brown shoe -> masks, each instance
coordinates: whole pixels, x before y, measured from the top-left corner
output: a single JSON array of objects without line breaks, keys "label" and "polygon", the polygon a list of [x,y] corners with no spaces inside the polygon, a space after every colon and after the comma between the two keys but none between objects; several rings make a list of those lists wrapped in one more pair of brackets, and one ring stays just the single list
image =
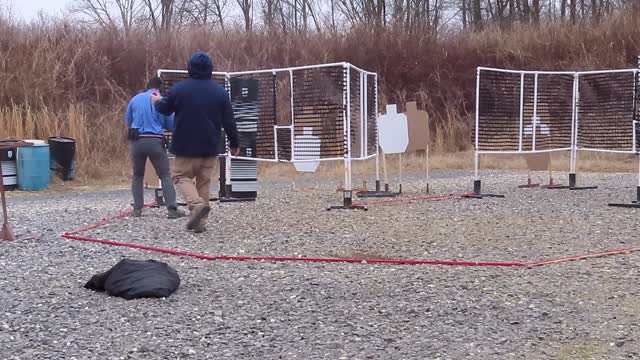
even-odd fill
[{"label": "brown shoe", "polygon": [[142,209],[134,209],[132,216],[135,217],[141,217],[142,215]]},{"label": "brown shoe", "polygon": [[198,234],[202,233],[206,231],[206,227],[203,225],[201,224],[197,226],[192,230],[188,230],[190,231],[194,233],[194,234]]},{"label": "brown shoe", "polygon": [[175,208],[169,208],[168,210],[167,217],[170,219],[178,219],[186,216],[186,213],[183,211],[179,209]]},{"label": "brown shoe", "polygon": [[202,220],[206,218],[210,211],[210,206],[207,204],[200,204],[195,207],[191,212],[189,219],[187,223],[187,230],[193,230],[202,225]]}]

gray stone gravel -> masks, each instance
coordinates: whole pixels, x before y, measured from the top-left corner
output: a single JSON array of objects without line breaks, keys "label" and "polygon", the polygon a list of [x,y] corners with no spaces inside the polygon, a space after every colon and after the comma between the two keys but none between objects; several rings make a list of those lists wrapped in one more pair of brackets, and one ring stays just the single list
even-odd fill
[{"label": "gray stone gravel", "polygon": [[[640,359],[639,324],[640,299],[637,283],[640,252],[531,268],[481,268],[453,266],[400,266],[356,264],[206,261],[126,248],[61,239],[59,235],[129,208],[130,194],[125,190],[67,195],[10,196],[10,216],[19,240],[0,244],[0,359],[342,359],[579,359]],[[527,177],[522,173],[488,173],[483,179],[485,191],[506,194],[506,199],[452,200],[371,206],[369,211],[325,211],[324,206],[341,200],[333,182],[323,182],[321,192],[291,192],[285,182],[263,181],[257,203],[214,204],[208,232],[195,236],[184,231],[185,220],[168,221],[161,210],[150,208],[142,219],[123,218],[82,235],[216,255],[333,256],[499,261],[526,261],[622,247],[638,246],[638,210],[608,208],[607,202],[631,200],[637,180],[632,174],[580,174],[579,182],[600,185],[595,191],[516,189]],[[163,260],[177,269],[183,281],[179,290],[168,299],[127,301],[82,289],[82,285],[96,272],[105,271],[123,257]],[[430,184],[438,194],[466,192],[472,187],[468,172],[437,172]],[[426,185],[421,174],[408,174],[404,186],[407,196],[419,196]]]}]

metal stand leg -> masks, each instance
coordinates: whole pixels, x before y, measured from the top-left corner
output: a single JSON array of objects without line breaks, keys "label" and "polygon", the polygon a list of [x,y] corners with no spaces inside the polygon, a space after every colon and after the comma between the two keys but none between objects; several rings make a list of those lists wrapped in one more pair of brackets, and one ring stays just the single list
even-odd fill
[{"label": "metal stand leg", "polygon": [[395,197],[399,196],[402,192],[402,187],[403,186],[399,185],[399,192],[392,192],[388,189],[390,189],[389,184],[384,184],[384,191],[380,191],[380,181],[376,180],[376,191],[362,191],[356,192],[356,196],[364,198],[371,197],[375,198],[378,197]]},{"label": "metal stand leg", "polygon": [[352,198],[352,191],[344,191],[343,194],[343,204],[341,205],[337,205],[329,206],[326,211],[335,210],[348,210],[359,209],[367,211],[368,209],[366,205],[353,205]]},{"label": "metal stand leg", "polygon": [[11,241],[16,239],[14,234],[9,224],[6,203],[5,191],[4,186],[3,179],[2,168],[0,165],[0,190],[2,203],[3,221],[2,229],[0,235],[0,240],[7,240]]},{"label": "metal stand leg", "polygon": [[547,185],[542,186],[542,188],[549,189],[568,189],[569,187],[570,186],[559,184],[554,183],[554,181],[553,177],[550,176],[549,184]]},{"label": "metal stand leg", "polygon": [[574,173],[570,173],[569,176],[569,189],[572,190],[583,190],[596,189],[599,187],[595,186],[577,186],[577,181],[576,174]]},{"label": "metal stand leg", "polygon": [[640,208],[640,186],[636,186],[636,200],[631,201],[631,203],[609,203],[608,205],[613,207],[634,208]]},{"label": "metal stand leg", "polygon": [[2,231],[0,235],[0,239],[10,241],[16,240],[15,236],[8,222],[9,221],[4,221],[3,225],[2,226]]},{"label": "metal stand leg", "polygon": [[154,191],[155,199],[157,207],[160,207],[165,205],[165,203],[162,188],[155,188]]},{"label": "metal stand leg", "polygon": [[540,184],[536,183],[532,183],[532,180],[530,176],[528,176],[527,183],[528,184],[523,185],[519,185],[518,188],[536,188],[540,186]]},{"label": "metal stand leg", "polygon": [[494,194],[482,193],[481,188],[481,180],[474,180],[474,189],[472,194],[466,195],[462,197],[465,198],[481,199],[485,197],[490,197],[503,198],[506,196],[499,194]]}]

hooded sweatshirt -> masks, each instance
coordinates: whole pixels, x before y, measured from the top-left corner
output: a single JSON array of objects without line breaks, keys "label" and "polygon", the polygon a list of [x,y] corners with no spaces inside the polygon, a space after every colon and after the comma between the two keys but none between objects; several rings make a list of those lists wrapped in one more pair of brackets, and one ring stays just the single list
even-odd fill
[{"label": "hooded sweatshirt", "polygon": [[170,151],[178,157],[189,157],[193,158],[218,156],[218,148],[221,137],[221,131],[223,127],[232,148],[238,147],[238,134],[231,103],[228,94],[223,87],[212,80],[213,63],[208,55],[202,52],[195,52],[188,63],[188,70],[189,78],[176,83],[168,92],[166,96],[157,101],[155,105],[158,112],[167,115],[175,112],[175,129],[173,133]]}]

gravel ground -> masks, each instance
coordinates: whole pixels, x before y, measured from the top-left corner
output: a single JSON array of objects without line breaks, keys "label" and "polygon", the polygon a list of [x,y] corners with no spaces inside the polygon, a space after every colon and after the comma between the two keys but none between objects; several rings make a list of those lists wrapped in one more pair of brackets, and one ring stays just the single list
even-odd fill
[{"label": "gravel ground", "polygon": [[[67,195],[9,196],[10,216],[19,240],[0,244],[0,359],[188,359],[219,358],[248,359],[445,359],[478,358],[505,359],[640,359],[639,324],[640,299],[637,284],[639,252],[531,268],[492,268],[445,266],[401,266],[357,264],[206,261],[145,251],[61,239],[59,235],[127,209],[131,199],[128,190]],[[317,192],[292,192],[285,182],[263,181],[256,203],[214,204],[206,234],[192,235],[184,230],[185,219],[168,221],[160,209],[148,209],[142,219],[120,219],[82,235],[216,255],[322,256],[491,261],[526,261],[638,245],[638,210],[607,208],[607,202],[631,200],[637,179],[631,174],[579,174],[580,183],[600,185],[596,191],[516,189],[527,177],[523,173],[489,173],[483,178],[485,191],[505,194],[505,199],[449,200],[370,206],[370,211],[325,211],[327,205],[341,201],[335,183],[325,182]],[[169,298],[128,301],[89,291],[81,287],[93,274],[107,270],[123,257],[164,261],[175,267],[183,280],[180,289]],[[437,194],[468,192],[472,184],[467,172],[437,172],[430,184]],[[422,195],[426,184],[419,173],[405,177],[406,196]]]}]

